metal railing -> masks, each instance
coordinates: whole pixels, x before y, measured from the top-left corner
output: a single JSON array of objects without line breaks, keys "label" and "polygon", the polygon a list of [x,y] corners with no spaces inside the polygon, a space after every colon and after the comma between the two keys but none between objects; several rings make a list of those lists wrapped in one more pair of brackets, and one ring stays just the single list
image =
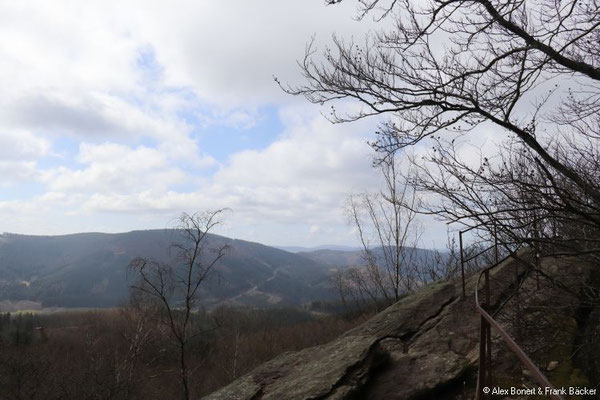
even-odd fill
[{"label": "metal railing", "polygon": [[[550,382],[541,372],[533,362],[515,341],[500,325],[490,314],[491,310],[490,275],[490,271],[497,267],[510,258],[517,260],[516,254],[514,251],[502,260],[487,268],[480,272],[475,289],[475,303],[477,311],[481,315],[480,330],[480,347],[479,368],[477,382],[476,400],[487,399],[489,397],[492,386],[491,349],[491,328],[493,327],[530,372],[532,376],[542,388],[553,388]],[[480,304],[478,294],[482,277],[484,278],[484,283],[485,303]],[[550,398],[558,400],[564,400],[562,396],[554,394],[547,394]],[[546,390],[542,391],[545,395]]]}]

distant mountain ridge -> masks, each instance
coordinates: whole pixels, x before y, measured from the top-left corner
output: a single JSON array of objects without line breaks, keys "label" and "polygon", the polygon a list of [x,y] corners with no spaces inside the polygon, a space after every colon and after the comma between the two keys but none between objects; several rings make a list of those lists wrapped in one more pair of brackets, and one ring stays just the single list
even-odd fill
[{"label": "distant mountain ridge", "polygon": [[[162,261],[168,260],[170,245],[177,241],[177,231],[163,229],[111,234],[105,233],[84,233],[56,236],[37,236],[4,233],[0,237],[0,311],[9,309],[11,304],[36,304],[46,307],[113,307],[127,302],[130,285],[135,277],[128,269],[129,262],[137,256]],[[333,287],[330,277],[335,269],[362,265],[362,254],[360,250],[340,250],[326,248],[295,253],[257,243],[210,234],[207,239],[207,246],[215,248],[227,244],[230,248],[226,256],[221,259],[210,278],[201,287],[201,304],[210,307],[221,304],[254,306],[259,307],[289,305],[293,306],[319,300],[337,300],[338,293]],[[424,257],[430,254],[431,250],[415,249]]]},{"label": "distant mountain ridge", "polygon": [[[0,300],[24,300],[41,302],[44,306],[79,307],[96,307],[115,306],[126,301],[128,294],[128,281],[134,278],[126,270],[131,259],[138,256],[163,260],[168,258],[168,249],[175,240],[174,230],[147,230],[115,234],[97,233],[85,233],[57,236],[39,236],[12,234],[0,234]],[[215,269],[215,273],[202,289],[201,300],[206,306],[222,303],[262,306],[278,304],[299,304],[313,300],[330,298],[335,295],[329,284],[329,268],[311,259],[257,243],[210,234],[207,243],[209,247],[229,244],[230,250]]]},{"label": "distant mountain ridge", "polygon": [[356,246],[334,245],[322,245],[318,246],[309,247],[295,246],[273,246],[282,250],[294,253],[307,252],[312,252],[322,250],[345,251],[360,251],[361,248]]}]

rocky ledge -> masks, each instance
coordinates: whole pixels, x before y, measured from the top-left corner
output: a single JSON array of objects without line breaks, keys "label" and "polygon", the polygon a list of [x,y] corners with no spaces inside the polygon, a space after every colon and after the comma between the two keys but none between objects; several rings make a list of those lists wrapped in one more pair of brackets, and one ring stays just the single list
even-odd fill
[{"label": "rocky ledge", "polygon": [[[446,282],[429,285],[394,304],[365,323],[327,344],[281,355],[205,398],[209,400],[354,399],[388,399],[461,398],[472,394],[473,378],[478,356],[479,317],[475,310],[473,292],[477,276],[473,276],[468,280],[466,300],[461,299],[462,289],[459,282]],[[495,270],[495,277],[511,270],[509,262]]]}]

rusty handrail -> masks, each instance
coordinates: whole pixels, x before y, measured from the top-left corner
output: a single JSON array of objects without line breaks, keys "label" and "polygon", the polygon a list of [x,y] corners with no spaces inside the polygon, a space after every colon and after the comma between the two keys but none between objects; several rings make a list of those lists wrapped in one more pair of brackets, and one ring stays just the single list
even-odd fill
[{"label": "rusty handrail", "polygon": [[[508,345],[532,374],[535,379],[542,388],[554,388],[548,380],[515,341],[484,308],[490,306],[489,277],[489,271],[495,268],[510,258],[514,258],[516,252],[513,252],[502,260],[487,268],[481,271],[476,284],[475,293],[475,303],[477,311],[481,315],[480,338],[480,364],[478,374],[476,399],[478,400],[487,394],[483,392],[484,382],[491,386],[491,332],[490,328],[494,327]],[[482,276],[486,278],[485,286],[486,292],[486,305],[482,306],[479,302],[478,292]],[[562,396],[557,394],[549,394],[550,398],[558,400],[564,400]]]}]

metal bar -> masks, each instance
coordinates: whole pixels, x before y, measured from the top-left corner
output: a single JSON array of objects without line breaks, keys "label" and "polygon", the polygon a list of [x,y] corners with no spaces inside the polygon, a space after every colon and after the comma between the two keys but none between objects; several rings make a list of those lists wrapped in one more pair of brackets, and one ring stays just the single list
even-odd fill
[{"label": "metal bar", "polygon": [[485,282],[484,280],[485,300],[485,309],[489,310],[491,307],[491,299],[490,286],[489,271],[487,268],[484,272]]},{"label": "metal bar", "polygon": [[494,247],[494,245],[492,245],[484,249],[478,253],[469,257],[470,258],[465,259],[465,262],[467,262],[475,258],[488,251]]},{"label": "metal bar", "polygon": [[[491,387],[492,378],[491,357],[491,329],[490,324],[486,322],[485,329],[486,327],[486,360],[487,364],[486,366],[487,376],[486,383],[488,387]],[[490,287],[489,270],[486,270],[484,275],[485,277],[485,283],[484,283],[486,299],[485,308],[486,310],[491,311],[491,294]]]},{"label": "metal bar", "polygon": [[487,372],[487,376],[486,383],[488,387],[492,387],[492,366],[491,343],[491,328],[490,324],[486,322],[486,342],[487,340],[486,346],[487,356],[486,354],[487,367],[486,365]]},{"label": "metal bar", "polygon": [[540,270],[541,266],[540,259],[540,255],[538,251],[536,250],[535,260],[536,264],[536,282],[537,290],[540,290]]},{"label": "metal bar", "polygon": [[462,285],[462,299],[465,300],[466,298],[466,286],[465,282],[464,263],[463,238],[462,237],[464,231],[460,231],[459,234],[460,255],[461,265]]},{"label": "metal bar", "polygon": [[498,245],[497,224],[494,224],[494,239],[495,257],[495,263],[498,263],[499,258]]},{"label": "metal bar", "polygon": [[485,370],[487,364],[485,359],[487,353],[485,350],[486,341],[485,338],[485,329],[484,327],[487,322],[483,316],[481,316],[480,325],[480,340],[479,369],[480,373],[478,374],[477,385],[476,400],[481,400],[482,396],[486,396],[482,389],[486,386],[485,378],[486,374],[480,372]]},{"label": "metal bar", "polygon": [[[475,302],[476,308],[481,317],[486,320],[490,327],[494,327],[508,345],[515,353],[522,363],[524,364],[541,387],[554,388],[545,376],[544,376],[533,362],[514,340],[482,306],[479,302],[478,292],[479,284],[483,275],[488,275],[490,270],[496,267],[515,254],[511,254],[500,262],[488,268],[480,273],[477,283],[475,293]],[[483,329],[481,329],[480,336],[480,340],[484,339],[480,344],[480,367],[478,375],[477,399],[482,399],[481,395],[483,387],[483,383],[486,379],[488,374],[487,369],[487,365],[482,368],[482,350],[487,347],[486,338],[483,337],[484,335]],[[565,400],[562,396],[552,393],[549,397],[555,400]],[[488,353],[483,358],[486,361]],[[482,327],[484,326],[482,320]]]},{"label": "metal bar", "polygon": [[[528,369],[541,387],[545,387],[554,388],[551,384],[518,345],[489,314],[478,306],[477,305],[478,311],[487,322],[497,330],[510,347],[516,354],[521,361]],[[558,395],[550,395],[551,399],[564,400],[562,396]]]}]

